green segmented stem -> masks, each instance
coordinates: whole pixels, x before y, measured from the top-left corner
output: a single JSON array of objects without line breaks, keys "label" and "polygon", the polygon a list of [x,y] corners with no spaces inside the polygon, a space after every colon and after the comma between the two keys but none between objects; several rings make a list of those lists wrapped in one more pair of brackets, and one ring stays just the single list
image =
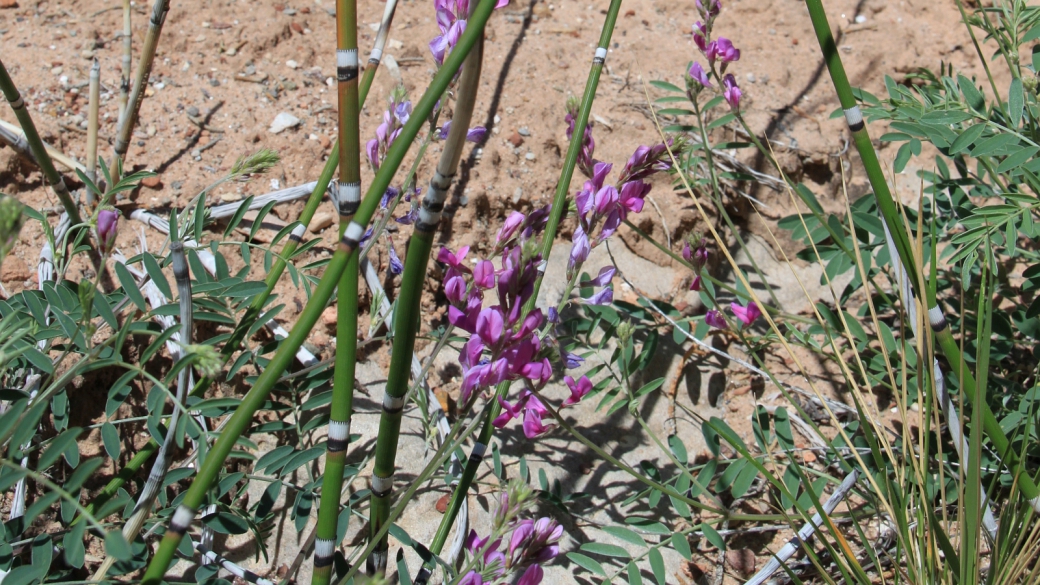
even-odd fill
[{"label": "green segmented stem", "polygon": [[[222,349],[221,358],[225,364],[239,348],[251,328],[262,313],[264,307],[287,266],[287,261],[293,254],[302,240],[297,236],[290,235],[265,279],[266,289],[253,300]],[[95,497],[86,508],[92,514],[116,494],[125,483],[135,476],[147,461],[155,454],[159,447],[158,443],[153,439],[143,447]],[[339,145],[338,139],[332,146],[329,157],[309,198],[298,220],[304,226],[308,225],[320,204],[337,168]],[[363,104],[370,88],[379,63],[370,61],[371,67],[367,68],[359,92],[359,102]],[[199,380],[191,391],[190,396],[202,396],[214,382],[213,378],[204,377]]]},{"label": "green segmented stem", "polygon": [[[542,266],[546,266],[551,253],[557,229],[566,209],[567,196],[577,159],[581,151],[585,132],[604,63],[606,53],[621,5],[622,0],[611,0],[586,84],[574,129],[554,197],[551,211],[544,232],[541,250]],[[505,396],[510,382],[503,382],[496,388],[496,395],[486,415],[479,435],[436,533],[430,547],[431,552],[435,555],[440,554],[461,507],[463,500],[467,495],[483,458],[484,453],[491,440],[494,429],[492,422],[502,411],[497,396]],[[534,285],[534,291],[523,308],[524,315],[534,309],[545,269],[541,268]],[[426,562],[416,578],[416,585],[424,585],[432,574],[433,562]]]},{"label": "green segmented stem", "polygon": [[62,177],[57,171],[49,154],[40,137],[30,114],[16,86],[7,71],[1,60],[0,63],[0,89],[11,106],[27,140],[32,153],[40,167],[48,184],[54,192],[72,221],[72,226],[82,223],[78,210],[66,186]]},{"label": "green segmented stem", "polygon": [[[887,224],[899,256],[907,274],[919,277],[907,229],[892,196],[850,85],[832,35],[821,0],[806,0],[806,4],[833,84],[853,137],[884,220]],[[1017,454],[1010,447],[1010,443],[988,405],[983,401],[981,412],[984,430],[1005,467],[1018,479],[1021,490],[1036,511],[1040,511],[1040,491],[1032,477],[1025,473]],[[948,323],[938,305],[933,303],[929,308],[929,319],[936,340],[950,365],[951,373],[957,377],[968,401],[974,401],[977,388],[974,377],[965,366],[961,351],[953,337]],[[920,291],[922,284],[911,284],[911,289],[924,305],[930,301]]]},{"label": "green segmented stem", "polygon": [[[351,255],[337,287],[337,340],[326,457],[316,531],[312,585],[328,585],[331,579],[337,539],[337,529],[343,478],[352,412],[357,343],[359,255]],[[356,0],[337,0],[337,66],[340,142],[345,146],[339,151],[340,181],[337,201],[340,217],[339,234],[342,238],[356,211],[360,196],[360,143],[358,87],[357,12]]]},{"label": "green segmented stem", "polygon": [[159,585],[172,561],[178,545],[237,440],[247,429],[256,411],[262,404],[314,326],[331,297],[350,259],[357,251],[358,239],[373,215],[381,196],[386,190],[417,134],[480,35],[495,5],[495,0],[481,0],[470,19],[466,30],[414,109],[413,114],[390,149],[366,194],[359,209],[326,268],[325,273],[314,290],[298,321],[228,421],[223,431],[212,447],[169,524],[157,551],[144,575],[144,585]]},{"label": "green segmented stem", "polygon": [[[370,513],[370,537],[375,539],[385,524],[390,511],[396,455],[399,441],[402,410],[409,387],[409,375],[415,337],[419,327],[420,300],[433,242],[445,200],[457,170],[471,119],[480,83],[483,53],[483,36],[477,39],[464,64],[460,79],[451,127],[435,172],[421,206],[419,218],[409,244],[401,291],[394,314],[393,330],[394,334],[392,354],[376,449],[375,467],[373,473],[373,498]],[[381,574],[385,571],[388,543],[384,534],[369,559],[368,572]]]},{"label": "green segmented stem", "polygon": [[149,21],[149,25],[142,50],[133,87],[124,109],[120,114],[116,139],[114,146],[114,154],[112,162],[109,166],[113,170],[121,167],[116,163],[124,158],[129,147],[133,129],[136,124],[141,104],[145,96],[145,90],[151,73],[158,44],[169,8],[169,0],[155,0]]}]

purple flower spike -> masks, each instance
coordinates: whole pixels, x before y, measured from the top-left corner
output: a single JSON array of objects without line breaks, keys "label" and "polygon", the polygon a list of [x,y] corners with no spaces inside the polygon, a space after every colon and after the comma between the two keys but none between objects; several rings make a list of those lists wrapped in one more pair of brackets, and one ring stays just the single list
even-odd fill
[{"label": "purple flower spike", "polygon": [[101,251],[106,254],[111,252],[114,246],[117,232],[119,213],[113,210],[104,209],[98,212],[97,227],[98,235]]},{"label": "purple flower spike", "polygon": [[584,396],[588,394],[592,389],[592,383],[586,376],[582,376],[576,381],[570,376],[565,376],[564,380],[570,390],[571,394],[563,403],[564,407],[574,405],[580,402]]},{"label": "purple flower spike", "polygon": [[721,5],[720,0],[707,0],[708,4],[708,8],[705,8],[700,0],[696,0],[696,5],[699,12],[710,20],[717,16],[721,10]]},{"label": "purple flower spike", "polygon": [[730,307],[736,317],[747,327],[763,314],[755,302],[749,302],[747,306],[742,306],[735,302],[731,303]]},{"label": "purple flower spike", "polygon": [[739,106],[742,95],[742,91],[738,86],[734,77],[732,74],[727,74],[722,81],[725,88],[723,94],[726,101],[734,111],[739,110]]},{"label": "purple flower spike", "polygon": [[728,325],[725,319],[722,315],[720,311],[713,309],[708,311],[705,317],[705,322],[711,327],[717,329],[726,329]]},{"label": "purple flower spike", "polygon": [[694,62],[688,72],[691,77],[701,85],[705,87],[713,87],[707,74],[702,66],[699,62]]}]

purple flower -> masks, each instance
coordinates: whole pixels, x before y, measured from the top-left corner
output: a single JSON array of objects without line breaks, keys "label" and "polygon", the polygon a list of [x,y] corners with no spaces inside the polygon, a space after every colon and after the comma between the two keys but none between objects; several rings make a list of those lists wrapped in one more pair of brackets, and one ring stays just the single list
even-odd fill
[{"label": "purple flower", "polygon": [[473,269],[474,284],[483,289],[490,289],[494,287],[495,283],[495,272],[493,264],[490,260],[480,260]]},{"label": "purple flower", "polygon": [[505,320],[499,307],[490,307],[480,311],[477,318],[475,332],[486,345],[496,347],[502,341],[505,327]]},{"label": "purple flower", "polygon": [[559,323],[559,313],[555,307],[549,307],[547,319],[550,323],[557,324]]},{"label": "purple flower", "polygon": [[445,294],[449,301],[455,304],[462,303],[466,298],[467,287],[464,278],[460,275],[458,276],[453,276],[447,279],[445,285]]},{"label": "purple flower", "polygon": [[486,128],[479,126],[468,129],[466,137],[466,140],[473,143],[480,143],[485,137],[487,133]]},{"label": "purple flower", "polygon": [[498,232],[496,238],[496,245],[501,246],[510,241],[524,222],[525,218],[524,214],[519,212],[513,211],[506,219],[503,225]]},{"label": "purple flower", "polygon": [[581,281],[580,286],[583,287],[594,287],[592,286],[600,287],[609,284],[616,273],[616,269],[612,266],[607,265],[601,268],[597,276],[591,280]]},{"label": "purple flower", "polygon": [[485,581],[483,581],[481,574],[475,571],[470,570],[458,583],[458,585],[485,585]]},{"label": "purple flower", "polygon": [[659,171],[665,171],[672,167],[669,159],[667,146],[663,142],[652,146],[638,146],[622,171],[619,182],[624,183],[641,180]]},{"label": "purple flower", "polygon": [[511,565],[515,566],[523,562],[530,562],[538,564],[547,562],[559,554],[559,540],[562,536],[563,528],[553,519],[545,517],[537,520],[524,520],[518,523],[511,537],[508,552]]},{"label": "purple flower", "polygon": [[402,273],[404,268],[403,264],[397,254],[392,243],[388,241],[389,263],[388,271],[392,275],[398,275]]},{"label": "purple flower", "polygon": [[710,327],[718,329],[726,329],[728,325],[725,319],[720,311],[713,309],[708,311],[705,317],[705,321]]},{"label": "purple flower", "polygon": [[584,396],[588,394],[592,389],[592,384],[587,376],[582,376],[576,381],[570,376],[565,376],[564,380],[571,392],[571,396],[564,400],[563,406],[569,406],[574,405],[580,402]]},{"label": "purple flower", "polygon": [[742,97],[742,91],[738,86],[734,77],[732,74],[726,74],[723,80],[724,90],[723,94],[726,101],[734,111],[739,110],[739,104]]},{"label": "purple flower", "polygon": [[462,263],[469,250],[469,246],[464,246],[454,253],[445,246],[438,252],[437,261],[448,265],[452,269],[462,272],[468,273],[471,271]]},{"label": "purple flower", "polygon": [[619,200],[620,206],[626,217],[628,212],[637,213],[641,212],[644,204],[644,198],[650,191],[652,187],[650,184],[642,181],[630,181],[622,185]]},{"label": "purple flower", "polygon": [[537,397],[531,395],[525,406],[523,425],[524,435],[529,439],[534,439],[546,433],[556,425],[545,425],[542,421],[543,416],[547,414],[547,410]]},{"label": "purple flower", "polygon": [[690,285],[689,290],[694,291],[700,291],[702,288],[702,279],[700,275],[696,275]]},{"label": "purple flower", "polygon": [[701,0],[695,0],[698,11],[703,15],[710,20],[719,14],[721,9],[721,5],[720,0],[708,0],[709,5],[707,9],[702,5]]},{"label": "purple flower", "polygon": [[689,69],[689,76],[701,85],[705,87],[713,87],[707,74],[699,62],[694,62]]},{"label": "purple flower", "polygon": [[613,300],[613,289],[609,287],[605,287],[586,300],[586,304],[595,305],[609,305]]},{"label": "purple flower", "polygon": [[731,41],[723,36],[718,39],[708,43],[705,53],[708,60],[709,64],[713,64],[717,59],[725,63],[736,61],[740,59],[740,50],[734,47]]},{"label": "purple flower", "polygon": [[366,145],[366,152],[370,163],[377,171],[380,165],[379,148],[379,139],[370,139]]},{"label": "purple flower", "polygon": [[706,26],[701,22],[699,21],[694,24],[692,34],[695,43],[702,52],[705,52],[707,48],[707,31]]},{"label": "purple flower", "polygon": [[579,265],[587,259],[591,249],[588,237],[585,233],[580,224],[575,229],[572,239],[573,242],[569,260],[569,269]]},{"label": "purple flower", "polygon": [[565,351],[561,350],[561,356],[564,363],[564,369],[572,369],[580,367],[585,361],[581,356]]},{"label": "purple flower", "polygon": [[517,582],[517,585],[539,585],[542,581],[544,573],[542,567],[536,564],[528,567],[527,569]]},{"label": "purple flower", "polygon": [[[578,157],[577,162],[578,167],[586,176],[591,177],[593,174],[594,165],[598,162],[593,159],[593,155],[595,148],[595,142],[592,135],[593,121],[587,121],[586,127],[584,132],[581,150]],[[564,119],[568,125],[566,136],[568,140],[571,140],[576,125],[576,121],[578,113],[578,101],[568,102],[568,112]]]},{"label": "purple flower", "polygon": [[747,327],[763,314],[755,302],[750,302],[745,306],[740,305],[734,301],[730,306],[730,307],[736,317]]},{"label": "purple flower", "polygon": [[114,246],[117,233],[119,215],[117,211],[107,209],[103,209],[98,213],[97,224],[97,230],[100,248],[103,254],[107,254],[111,252]]}]

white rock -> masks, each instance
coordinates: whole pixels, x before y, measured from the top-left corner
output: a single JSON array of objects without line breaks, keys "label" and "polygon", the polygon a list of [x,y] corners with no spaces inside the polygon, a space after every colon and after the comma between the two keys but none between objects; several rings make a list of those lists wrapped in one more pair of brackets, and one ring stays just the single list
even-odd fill
[{"label": "white rock", "polygon": [[286,60],[286,66],[290,68],[296,70],[299,66],[299,65],[296,61],[292,60],[288,60],[287,62]]},{"label": "white rock", "polygon": [[271,124],[269,132],[277,134],[288,128],[296,127],[300,123],[300,119],[287,112],[282,112],[277,115]]}]

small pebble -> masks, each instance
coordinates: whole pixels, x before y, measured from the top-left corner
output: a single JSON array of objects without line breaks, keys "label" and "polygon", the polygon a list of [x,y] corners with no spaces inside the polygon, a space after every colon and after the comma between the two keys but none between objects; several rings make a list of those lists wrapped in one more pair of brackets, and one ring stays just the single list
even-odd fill
[{"label": "small pebble", "polygon": [[531,134],[528,128],[526,127],[521,127],[518,131],[518,132],[521,136],[526,137],[530,136]]},{"label": "small pebble", "polygon": [[313,233],[317,234],[322,230],[329,227],[333,224],[334,218],[332,214],[324,212],[314,214],[309,226],[309,230]]},{"label": "small pebble", "polygon": [[755,83],[756,79],[755,75],[751,73],[748,73],[746,77],[748,82],[751,83]]},{"label": "small pebble", "polygon": [[80,56],[85,59],[89,59],[93,58],[95,54],[93,50],[85,50],[81,51]]},{"label": "small pebble", "polygon": [[777,33],[776,29],[775,28],[771,28],[768,30],[768,34],[772,35],[776,35]]},{"label": "small pebble", "polygon": [[297,12],[297,11],[291,8],[287,8],[283,10],[283,14],[284,14],[288,16],[294,16]]},{"label": "small pebble", "polygon": [[156,127],[153,125],[148,125],[146,128],[146,133],[148,137],[153,137],[156,135],[157,131]]},{"label": "small pebble", "polygon": [[300,66],[299,65],[295,60],[287,60],[285,64],[291,69],[296,69]]},{"label": "small pebble", "polygon": [[141,185],[148,188],[153,189],[159,189],[162,185],[161,180],[159,176],[150,176],[152,177],[147,177],[141,180]]},{"label": "small pebble", "polygon": [[60,75],[64,69],[60,66],[56,66],[51,69],[51,74],[56,75]]},{"label": "small pebble", "polygon": [[865,23],[867,19],[865,15],[860,14],[856,16],[854,20],[856,24],[860,24]]},{"label": "small pebble", "polygon": [[292,128],[300,124],[300,119],[287,112],[282,112],[277,115],[269,128],[269,132],[276,134],[281,132],[288,128]]},{"label": "small pebble", "polygon": [[210,79],[209,84],[214,87],[218,87],[220,84],[220,83],[217,79],[213,78],[214,79]]},{"label": "small pebble", "polygon": [[529,161],[533,161],[536,159],[536,155],[532,152],[527,152],[525,156],[525,159]]},{"label": "small pebble", "polygon": [[195,106],[191,106],[187,108],[187,112],[190,116],[194,117],[198,117],[200,113],[199,109]]},{"label": "small pebble", "polygon": [[517,187],[513,195],[512,200],[514,204],[519,203],[523,195],[523,191],[521,187]]},{"label": "small pebble", "polygon": [[494,124],[498,125],[501,121],[501,120],[500,116],[496,114],[493,119]]},{"label": "small pebble", "polygon": [[524,141],[520,134],[518,132],[514,132],[508,139],[509,143],[513,145],[514,147],[518,147],[522,145]]}]

